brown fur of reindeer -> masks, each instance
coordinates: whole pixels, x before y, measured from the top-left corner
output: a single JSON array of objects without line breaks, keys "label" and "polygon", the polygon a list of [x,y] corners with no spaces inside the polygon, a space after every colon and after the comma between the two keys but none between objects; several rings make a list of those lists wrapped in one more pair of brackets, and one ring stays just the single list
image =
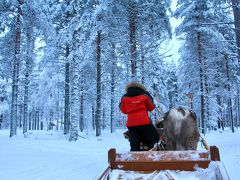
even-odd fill
[{"label": "brown fur of reindeer", "polygon": [[163,124],[164,133],[166,137],[167,149],[168,150],[195,150],[197,149],[197,145],[199,138],[199,132],[197,123],[197,119],[196,115],[193,111],[185,109],[185,108],[180,107],[178,108],[174,108],[167,112],[164,117]]}]

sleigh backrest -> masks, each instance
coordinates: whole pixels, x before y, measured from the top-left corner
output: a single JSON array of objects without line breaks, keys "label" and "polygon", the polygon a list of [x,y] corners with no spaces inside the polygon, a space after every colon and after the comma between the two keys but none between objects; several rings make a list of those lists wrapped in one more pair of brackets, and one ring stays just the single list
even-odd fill
[{"label": "sleigh backrest", "polygon": [[199,136],[199,134],[197,122],[197,118],[194,112],[181,107],[177,108],[174,108],[167,112],[164,117],[163,126],[164,132],[166,137],[167,147],[168,150],[196,150]]}]

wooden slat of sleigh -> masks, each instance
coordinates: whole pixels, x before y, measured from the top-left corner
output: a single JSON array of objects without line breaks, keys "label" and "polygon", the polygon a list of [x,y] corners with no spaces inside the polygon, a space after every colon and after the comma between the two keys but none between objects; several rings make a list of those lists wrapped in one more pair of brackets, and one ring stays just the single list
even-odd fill
[{"label": "wooden slat of sleigh", "polygon": [[149,152],[151,151],[143,152],[134,152],[120,153],[116,153],[116,149],[110,149],[108,154],[110,164],[112,169],[117,169],[135,171],[144,171],[167,170],[165,169],[174,170],[178,170],[193,171],[196,166],[203,168],[207,168],[211,160],[209,155],[209,151],[157,151]]},{"label": "wooden slat of sleigh", "polygon": [[109,165],[100,177],[99,180],[103,180],[110,179],[109,173],[111,173],[117,170],[123,170],[123,174],[120,172],[117,179],[124,179],[127,173],[137,172],[136,179],[143,179],[141,173],[150,175],[147,179],[159,179],[163,176],[168,179],[175,180],[171,175],[167,169],[172,170],[176,170],[195,171],[194,167],[196,166],[203,168],[207,168],[211,160],[212,161],[216,161],[216,166],[214,171],[216,175],[216,180],[229,180],[229,177],[224,166],[220,161],[219,151],[216,146],[210,146],[209,150],[203,151],[171,151],[135,152],[116,153],[116,149],[110,149],[108,153]]}]

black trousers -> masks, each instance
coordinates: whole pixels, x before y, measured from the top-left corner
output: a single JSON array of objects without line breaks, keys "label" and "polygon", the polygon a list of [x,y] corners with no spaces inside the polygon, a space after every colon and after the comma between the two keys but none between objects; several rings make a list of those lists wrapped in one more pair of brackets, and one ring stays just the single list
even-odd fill
[{"label": "black trousers", "polygon": [[151,124],[147,125],[137,126],[128,127],[130,137],[130,141],[131,151],[140,151],[140,142],[142,142],[147,145],[147,146],[150,150],[154,145],[156,143],[159,141],[159,135],[155,127]]}]

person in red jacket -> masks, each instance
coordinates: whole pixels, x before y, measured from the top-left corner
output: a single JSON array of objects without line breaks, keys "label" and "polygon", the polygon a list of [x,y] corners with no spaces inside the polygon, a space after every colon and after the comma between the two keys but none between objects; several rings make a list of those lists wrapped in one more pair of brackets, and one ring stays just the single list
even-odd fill
[{"label": "person in red jacket", "polygon": [[153,125],[148,115],[148,111],[152,111],[155,107],[152,96],[149,93],[143,85],[137,82],[132,82],[126,86],[126,93],[122,98],[119,106],[122,113],[127,114],[127,120],[126,125],[129,131],[131,151],[140,151],[140,142],[144,142],[148,147],[150,149],[159,141],[159,137],[158,133],[156,129]]}]

